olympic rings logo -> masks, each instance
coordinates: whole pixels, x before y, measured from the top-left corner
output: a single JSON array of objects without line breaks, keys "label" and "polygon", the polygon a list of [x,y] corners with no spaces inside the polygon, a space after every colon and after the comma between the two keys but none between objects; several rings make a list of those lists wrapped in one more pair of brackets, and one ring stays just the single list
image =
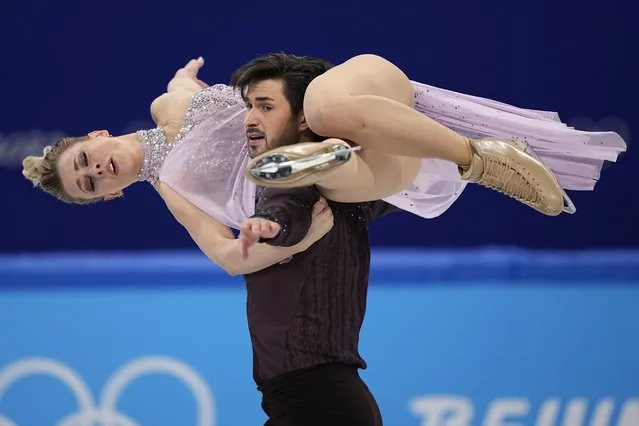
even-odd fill
[{"label": "olympic rings logo", "polygon": [[[13,384],[29,376],[38,375],[51,376],[66,385],[74,395],[78,405],[77,411],[57,422],[55,426],[139,426],[134,420],[118,412],[117,403],[127,387],[141,376],[153,374],[163,374],[172,376],[185,385],[194,397],[197,411],[196,426],[215,426],[216,409],[212,392],[203,378],[188,365],[172,358],[160,356],[136,358],[120,368],[107,380],[100,399],[100,404],[96,405],[93,394],[79,374],[69,367],[54,359],[37,357],[20,360],[6,366],[0,370],[0,402]],[[0,426],[18,426],[12,420],[0,413]]]}]

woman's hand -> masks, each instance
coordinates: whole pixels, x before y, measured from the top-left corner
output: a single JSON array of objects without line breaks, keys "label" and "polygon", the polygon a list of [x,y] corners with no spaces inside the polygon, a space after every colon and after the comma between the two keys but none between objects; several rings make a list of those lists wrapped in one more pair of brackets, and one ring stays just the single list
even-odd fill
[{"label": "woman's hand", "polygon": [[280,232],[280,225],[275,222],[265,219],[256,217],[247,219],[240,224],[240,232],[238,238],[242,258],[246,260],[248,257],[248,250],[262,238],[274,238]]},{"label": "woman's hand", "polygon": [[[265,238],[275,238],[278,234],[280,230],[279,224],[262,218],[251,218],[244,221],[240,226],[240,233],[237,240],[238,248],[243,259],[247,260],[249,256],[249,248],[257,244],[260,239]],[[290,249],[295,253],[303,252],[332,229],[333,225],[333,216],[332,211],[323,197],[313,205],[312,214],[312,220],[311,225],[306,235],[303,240]]]},{"label": "woman's hand", "polygon": [[324,198],[322,197],[319,201],[315,203],[312,213],[312,221],[311,226],[303,242],[307,242],[308,247],[320,239],[333,228],[334,221],[334,217],[331,209]]},{"label": "woman's hand", "polygon": [[181,68],[176,72],[175,77],[184,77],[189,78],[193,80],[202,88],[208,87],[208,84],[198,79],[198,73],[200,69],[204,66],[204,60],[201,56],[196,59],[191,59],[185,66]]}]

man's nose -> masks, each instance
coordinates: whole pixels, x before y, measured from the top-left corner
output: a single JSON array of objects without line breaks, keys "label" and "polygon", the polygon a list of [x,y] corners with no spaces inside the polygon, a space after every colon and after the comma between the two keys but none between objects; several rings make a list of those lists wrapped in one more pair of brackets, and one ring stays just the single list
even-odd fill
[{"label": "man's nose", "polygon": [[244,119],[244,123],[245,127],[249,128],[250,127],[254,127],[258,126],[259,122],[257,118],[257,114],[255,114],[252,110],[247,112]]}]

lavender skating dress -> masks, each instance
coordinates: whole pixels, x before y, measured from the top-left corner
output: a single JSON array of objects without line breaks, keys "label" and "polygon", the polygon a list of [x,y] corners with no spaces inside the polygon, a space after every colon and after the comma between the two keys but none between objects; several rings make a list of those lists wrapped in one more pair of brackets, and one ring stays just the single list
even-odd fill
[{"label": "lavender skating dress", "polygon": [[[168,143],[162,128],[137,132],[146,156],[139,179],[154,183],[159,179],[208,215],[234,229],[238,229],[241,222],[254,213],[256,185],[245,178],[244,170],[249,160],[243,127],[244,103],[233,89],[225,85],[215,85],[197,92],[193,97],[183,126],[173,142]],[[476,138],[494,137],[519,139],[528,143],[555,174],[565,190],[593,190],[605,161],[616,161],[618,154],[626,150],[626,144],[618,134],[613,132],[588,132],[575,130],[562,123],[556,113],[524,109],[483,98],[467,95],[413,82],[415,93],[414,108],[440,123],[467,137]],[[418,176],[409,188],[385,199],[388,203],[425,218],[434,218],[446,211],[462,193],[467,183],[461,180],[456,165],[447,161],[424,159]]]}]

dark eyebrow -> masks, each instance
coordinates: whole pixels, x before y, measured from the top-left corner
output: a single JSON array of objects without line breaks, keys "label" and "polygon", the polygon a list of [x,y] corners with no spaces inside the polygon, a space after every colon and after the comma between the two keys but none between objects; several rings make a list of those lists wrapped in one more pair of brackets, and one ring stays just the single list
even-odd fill
[{"label": "dark eyebrow", "polygon": [[[257,97],[254,99],[256,103],[257,102],[275,102],[275,99],[265,96],[261,96],[263,97]],[[243,97],[244,102],[249,103],[251,102],[251,99],[248,97]]]}]

